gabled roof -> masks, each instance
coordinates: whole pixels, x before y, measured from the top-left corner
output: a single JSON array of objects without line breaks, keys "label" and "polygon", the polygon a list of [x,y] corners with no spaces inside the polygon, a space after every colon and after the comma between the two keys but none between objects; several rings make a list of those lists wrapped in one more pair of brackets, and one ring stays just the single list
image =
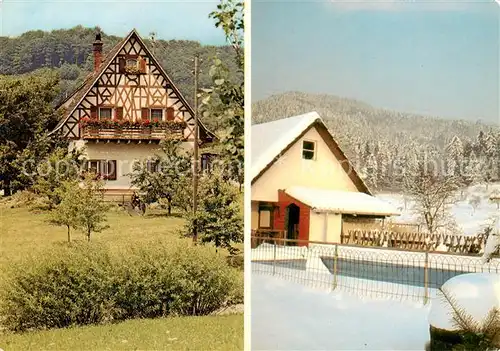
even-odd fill
[{"label": "gabled roof", "polygon": [[264,123],[252,125],[251,130],[251,182],[252,184],[286,152],[290,147],[307,133],[312,128],[316,128],[329,148],[336,158],[340,161],[342,166],[359,191],[371,195],[370,191],[364,182],[359,176],[339,146],[336,142],[317,112],[310,112],[305,114]]},{"label": "gabled roof", "polygon": [[[79,87],[67,98],[58,106],[58,110],[69,101],[71,102],[66,108],[64,116],[51,133],[56,132],[64,124],[90,91],[94,85],[100,78],[104,72],[129,40],[134,36],[144,48],[164,77],[170,82],[172,88],[181,101],[192,115],[194,115],[194,111],[192,108],[175,85],[173,81],[168,75],[154,55],[147,47],[135,28],[127,35],[127,36],[113,47],[103,58],[98,70],[90,73]],[[200,134],[204,132],[213,137],[216,138],[215,134],[214,134],[207,129],[199,118]]]},{"label": "gabled roof", "polygon": [[385,216],[400,215],[399,211],[389,203],[362,192],[354,192],[331,190],[295,186],[285,189],[285,193],[308,206],[313,210],[319,212],[325,212],[349,214],[364,215]]}]

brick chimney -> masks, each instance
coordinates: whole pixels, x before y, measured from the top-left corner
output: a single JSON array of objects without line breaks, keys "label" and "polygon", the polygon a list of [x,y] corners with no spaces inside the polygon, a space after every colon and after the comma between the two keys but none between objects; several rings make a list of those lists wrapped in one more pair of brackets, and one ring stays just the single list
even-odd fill
[{"label": "brick chimney", "polygon": [[102,61],[102,51],[103,43],[101,40],[101,34],[97,32],[93,45],[94,65],[94,71],[98,71],[101,65]]}]

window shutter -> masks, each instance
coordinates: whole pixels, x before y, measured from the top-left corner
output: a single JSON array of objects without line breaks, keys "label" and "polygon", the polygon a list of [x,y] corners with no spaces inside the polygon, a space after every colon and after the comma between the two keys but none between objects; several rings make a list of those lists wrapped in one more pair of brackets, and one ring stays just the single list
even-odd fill
[{"label": "window shutter", "polygon": [[142,108],[141,111],[141,119],[146,120],[150,119],[149,118],[149,110],[150,112],[149,108]]},{"label": "window shutter", "polygon": [[123,107],[116,107],[115,110],[115,119],[119,120],[123,119]]},{"label": "window shutter", "polygon": [[167,111],[167,120],[169,121],[173,121],[175,119],[174,114],[174,108],[172,107],[168,107],[166,111]]},{"label": "window shutter", "polygon": [[125,65],[126,63],[125,58],[121,57],[119,59],[119,73],[123,73],[125,70]]},{"label": "window shutter", "polygon": [[98,111],[96,106],[91,106],[90,110],[91,119],[97,119],[97,111]]},{"label": "window shutter", "polygon": [[146,73],[146,60],[144,58],[140,58],[139,63],[139,68],[141,72],[142,73]]}]

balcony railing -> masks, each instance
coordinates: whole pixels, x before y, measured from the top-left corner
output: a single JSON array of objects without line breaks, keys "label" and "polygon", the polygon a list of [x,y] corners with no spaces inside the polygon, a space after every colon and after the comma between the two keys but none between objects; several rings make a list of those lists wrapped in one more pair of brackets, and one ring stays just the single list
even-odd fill
[{"label": "balcony railing", "polygon": [[98,121],[91,121],[81,122],[81,135],[83,139],[110,139],[147,140],[176,139],[182,139],[184,135],[185,122],[170,121],[168,122],[156,122],[148,123],[134,122]]}]

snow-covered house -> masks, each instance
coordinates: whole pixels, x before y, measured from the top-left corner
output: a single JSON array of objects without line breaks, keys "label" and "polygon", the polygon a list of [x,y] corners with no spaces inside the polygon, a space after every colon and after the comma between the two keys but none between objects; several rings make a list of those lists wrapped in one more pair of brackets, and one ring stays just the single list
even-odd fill
[{"label": "snow-covered house", "polygon": [[251,229],[264,231],[275,230],[285,232],[286,239],[294,239],[327,242],[340,242],[343,220],[369,220],[400,214],[393,206],[373,196],[368,188],[352,166],[316,112],[306,114],[265,123],[253,125],[251,131]]},{"label": "snow-covered house", "polygon": [[[160,141],[166,138],[179,138],[185,147],[192,148],[194,144],[194,115],[193,110],[136,31],[132,30],[123,40],[118,43],[104,56],[101,35],[97,34],[93,47],[94,69],[82,85],[75,90],[59,107],[62,112],[62,119],[51,133],[60,132],[62,137],[70,139],[70,147],[84,148],[89,168],[101,174],[106,180],[105,188],[108,195],[124,196],[130,194],[133,190],[128,176],[135,162],[153,155],[159,148]],[[205,157],[204,147],[210,145],[216,138],[200,121],[198,125],[200,152],[202,166]]]}]

